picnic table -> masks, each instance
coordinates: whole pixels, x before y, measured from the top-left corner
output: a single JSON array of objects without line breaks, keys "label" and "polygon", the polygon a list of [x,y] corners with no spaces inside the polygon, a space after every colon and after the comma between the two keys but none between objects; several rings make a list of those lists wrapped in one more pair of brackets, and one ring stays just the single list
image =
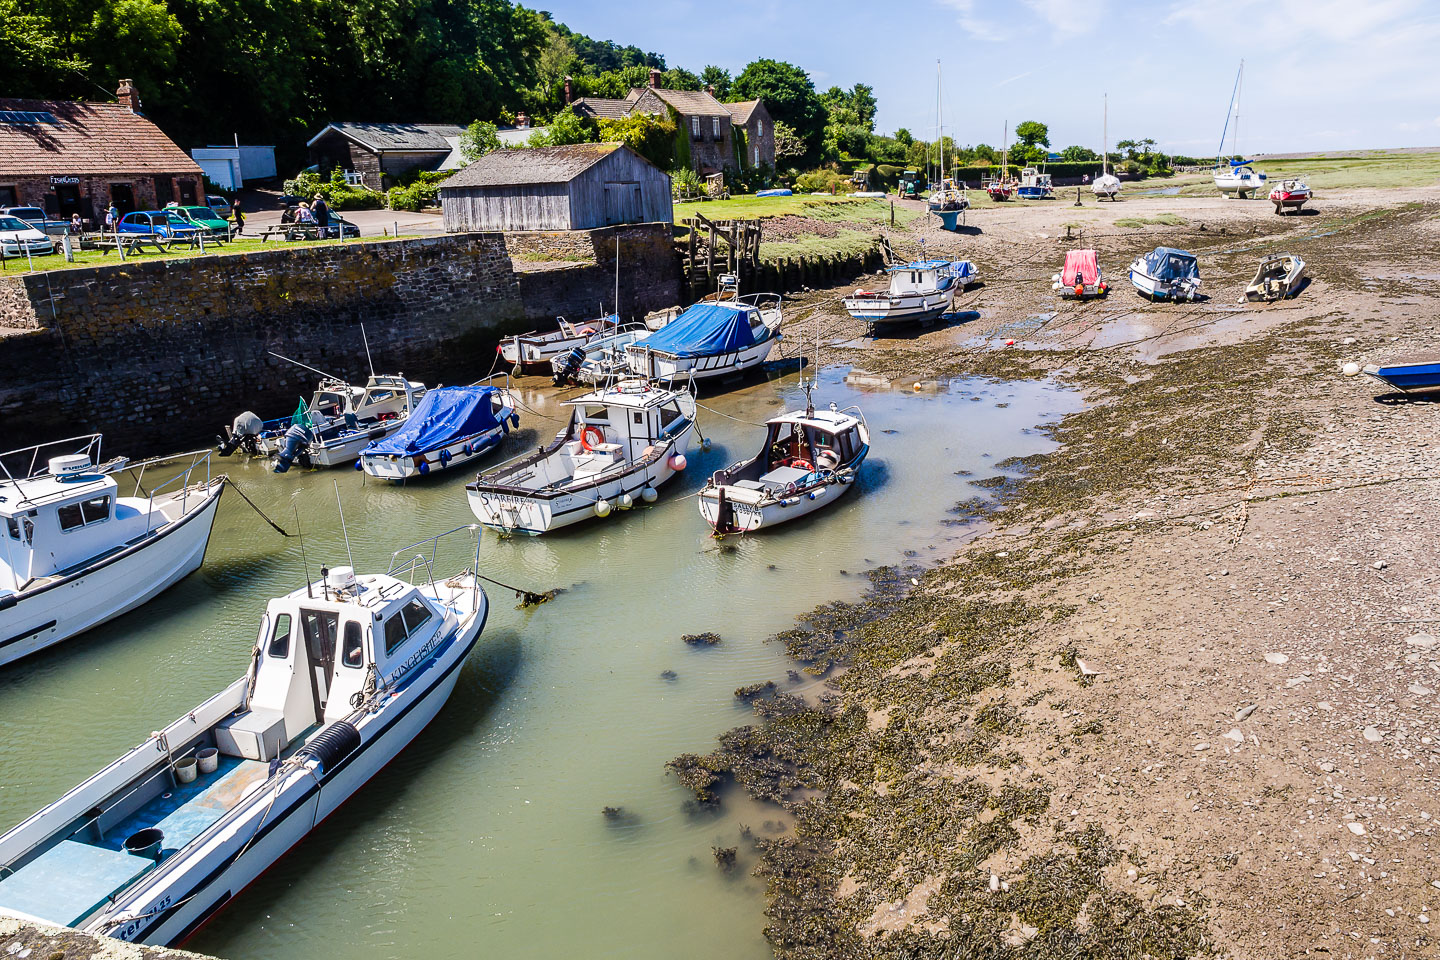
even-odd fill
[{"label": "picnic table", "polygon": [[[99,249],[104,255],[121,248],[126,254],[142,252],[144,247],[151,246],[158,252],[167,252],[177,245],[195,248],[200,247],[200,238],[197,232],[180,236],[169,236],[155,232],[127,232],[118,234],[112,233],[104,233],[81,237],[81,249]],[[206,238],[215,243],[223,242],[218,238]]]},{"label": "picnic table", "polygon": [[262,229],[260,237],[262,243],[272,237],[279,237],[289,241],[300,239],[320,239],[320,228],[318,224],[295,222],[268,226]]}]

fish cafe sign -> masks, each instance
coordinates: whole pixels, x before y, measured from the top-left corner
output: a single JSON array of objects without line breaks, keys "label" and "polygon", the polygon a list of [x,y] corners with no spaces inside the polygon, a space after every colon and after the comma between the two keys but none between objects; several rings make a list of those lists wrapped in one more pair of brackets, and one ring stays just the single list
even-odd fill
[{"label": "fish cafe sign", "polygon": [[69,175],[50,175],[49,182],[53,185],[79,185],[81,179],[77,176]]}]

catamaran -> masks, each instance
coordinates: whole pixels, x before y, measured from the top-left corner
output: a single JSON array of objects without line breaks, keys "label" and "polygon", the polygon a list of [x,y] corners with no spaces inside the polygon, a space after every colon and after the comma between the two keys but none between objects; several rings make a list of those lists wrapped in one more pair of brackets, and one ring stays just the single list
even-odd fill
[{"label": "catamaran", "polygon": [[488,603],[474,568],[445,575],[435,570],[435,537],[396,552],[387,573],[357,576],[349,565],[321,571],[321,578],[266,604],[247,673],[3,835],[0,844],[0,915],[55,924],[135,943],[167,945],[179,942],[221,909],[376,774],[432,720],[449,696],[486,620]]}]

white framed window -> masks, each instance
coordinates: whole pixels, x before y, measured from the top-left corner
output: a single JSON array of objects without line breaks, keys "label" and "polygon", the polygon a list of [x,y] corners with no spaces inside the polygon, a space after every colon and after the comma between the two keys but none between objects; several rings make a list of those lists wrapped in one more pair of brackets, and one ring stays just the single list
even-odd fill
[{"label": "white framed window", "polygon": [[754,149],[754,164],[759,167],[760,164],[760,150],[757,145]]},{"label": "white framed window", "polygon": [[764,127],[763,120],[757,122],[757,136],[763,138],[764,134]]},{"label": "white framed window", "polygon": [[712,118],[713,131],[713,135],[716,140],[721,139],[721,122],[719,117]]},{"label": "white framed window", "polygon": [[692,133],[694,138],[698,139],[701,135],[700,118],[697,116],[692,117]]}]

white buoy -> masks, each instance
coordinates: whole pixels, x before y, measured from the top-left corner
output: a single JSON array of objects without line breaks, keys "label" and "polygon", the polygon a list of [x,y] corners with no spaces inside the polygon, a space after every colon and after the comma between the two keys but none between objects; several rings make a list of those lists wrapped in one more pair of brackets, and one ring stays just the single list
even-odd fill
[{"label": "white buoy", "polygon": [[1342,369],[1343,376],[1351,377],[1358,375],[1361,371],[1361,365],[1355,362],[1349,362],[1344,365]]},{"label": "white buoy", "polygon": [[603,518],[609,515],[611,511],[611,505],[607,500],[601,499],[595,502],[594,511],[597,517]]},{"label": "white buoy", "polygon": [[654,503],[658,498],[658,492],[652,487],[648,485],[642,489],[641,494],[642,500],[647,503]]},{"label": "white buoy", "polygon": [[627,493],[622,493],[618,500],[618,505],[621,510],[629,510],[633,505],[634,501],[632,496]]},{"label": "white buoy", "polygon": [[684,454],[677,453],[670,458],[669,463],[671,469],[677,472],[683,471],[686,468],[687,460]]}]

